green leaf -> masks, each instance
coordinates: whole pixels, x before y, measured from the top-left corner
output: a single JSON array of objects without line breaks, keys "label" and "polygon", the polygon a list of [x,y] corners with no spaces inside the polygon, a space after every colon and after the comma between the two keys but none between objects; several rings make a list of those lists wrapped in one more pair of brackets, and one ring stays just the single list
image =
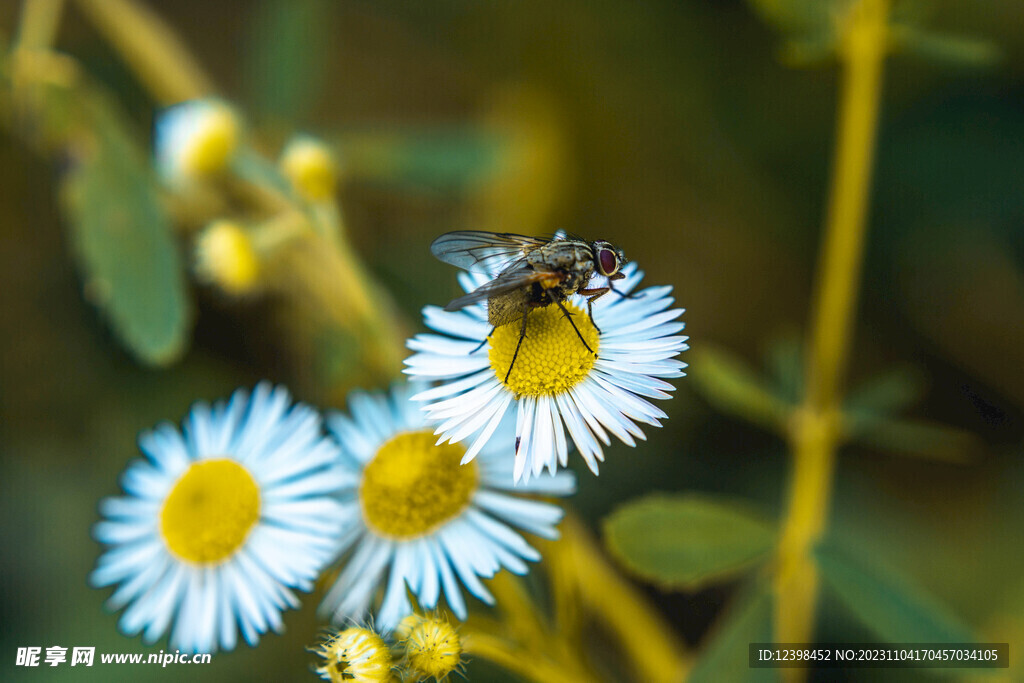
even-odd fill
[{"label": "green leaf", "polygon": [[833,34],[816,34],[808,37],[797,38],[786,41],[779,52],[779,59],[785,65],[793,67],[811,67],[818,66],[828,63],[834,56],[836,49],[836,40]]},{"label": "green leaf", "polygon": [[991,42],[986,40],[941,34],[911,25],[893,26],[891,33],[891,40],[895,50],[922,57],[929,60],[954,65],[977,67],[991,65],[1000,59],[1000,50]]},{"label": "green leaf", "polygon": [[702,650],[703,654],[687,678],[688,683],[716,683],[720,681],[755,682],[778,680],[778,671],[774,669],[749,667],[749,643],[771,641],[772,604],[769,587],[761,582],[741,592]]},{"label": "green leaf", "polygon": [[255,15],[251,23],[252,31],[249,37],[250,89],[253,103],[263,113],[292,120],[302,117],[310,108],[324,84],[327,66],[330,62],[329,51],[335,27],[334,16],[335,4],[329,0],[266,0],[256,4]]},{"label": "green leaf", "polygon": [[749,0],[749,4],[765,21],[784,33],[803,36],[834,31],[835,18],[843,11],[844,6],[849,4],[850,0]]},{"label": "green leaf", "polygon": [[804,366],[803,345],[799,336],[795,333],[787,333],[774,338],[769,344],[765,354],[765,365],[770,377],[774,381],[775,391],[783,400],[793,404],[798,403],[802,397],[804,378]]},{"label": "green leaf", "polygon": [[859,621],[886,642],[934,642],[938,643],[975,642],[974,634],[922,589],[895,573],[856,558],[829,543],[817,548],[816,555],[824,583]]},{"label": "green leaf", "polygon": [[696,388],[714,405],[723,411],[737,415],[763,427],[780,431],[785,429],[791,405],[774,393],[768,385],[757,374],[738,358],[724,351],[705,346],[690,350],[690,373]]},{"label": "green leaf", "polygon": [[913,420],[879,418],[875,416],[850,414],[844,427],[852,440],[893,454],[959,464],[971,463],[985,446],[980,439],[968,432],[934,422]]},{"label": "green leaf", "polygon": [[839,38],[838,25],[851,0],[747,0],[764,21],[772,26],[786,37],[781,54],[782,61],[793,66],[810,66],[825,61],[834,55]]},{"label": "green leaf", "polygon": [[77,166],[71,171],[64,188],[74,247],[84,275],[86,296],[104,310],[115,332],[140,361],[156,365],[168,364],[184,351],[190,319],[182,264],[172,234],[170,222],[160,202],[155,180],[140,150],[135,147],[114,115],[98,97],[80,93],[79,110],[86,132],[78,142]]},{"label": "green leaf", "polygon": [[878,414],[891,414],[906,408],[915,402],[923,392],[923,382],[919,373],[909,368],[899,368],[879,374],[864,382],[850,391],[845,402],[845,408],[851,411],[868,411]]},{"label": "green leaf", "polygon": [[632,572],[667,589],[679,588],[693,590],[713,582],[733,577],[754,565],[773,548],[775,539],[774,528],[760,516],[739,503],[690,494],[681,496],[654,494],[620,507],[604,521],[604,535],[606,544],[614,555]]},{"label": "green leaf", "polygon": [[845,403],[842,428],[850,440],[896,454],[957,463],[968,462],[981,445],[976,438],[966,432],[936,423],[916,420],[895,418],[891,415],[914,403],[922,392],[922,381],[918,373],[910,369],[900,369],[878,375],[851,391]]}]

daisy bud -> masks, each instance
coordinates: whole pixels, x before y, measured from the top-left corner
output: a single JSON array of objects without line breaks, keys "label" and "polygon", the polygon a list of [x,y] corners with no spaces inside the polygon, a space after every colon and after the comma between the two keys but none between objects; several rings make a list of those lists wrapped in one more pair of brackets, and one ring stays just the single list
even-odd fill
[{"label": "daisy bud", "polygon": [[323,143],[308,137],[302,137],[294,140],[287,145],[280,160],[280,169],[290,182],[300,197],[311,202],[327,200],[333,195],[337,181],[338,170],[336,162],[331,153]]},{"label": "daisy bud", "polygon": [[213,100],[193,100],[176,105],[160,114],[156,123],[156,136],[155,151],[157,167],[163,176],[171,181],[178,181],[208,177],[223,172],[229,164],[238,146],[241,124],[235,112],[224,103]]},{"label": "daisy bud", "polygon": [[434,616],[424,616],[413,614],[403,620],[395,632],[395,637],[405,654],[408,666],[420,680],[430,677],[440,681],[460,666],[462,651],[461,641],[455,629],[447,620]]},{"label": "daisy bud", "polygon": [[366,628],[353,627],[344,630],[329,638],[314,651],[325,660],[324,664],[316,668],[322,679],[338,683],[345,682],[371,683],[392,681],[392,660],[390,650],[378,634]]},{"label": "daisy bud", "polygon": [[195,270],[198,278],[202,281],[217,285],[226,292],[233,295],[241,295],[251,292],[257,284],[260,272],[260,259],[249,234],[238,223],[228,220],[218,220],[206,227],[197,237],[195,252]]}]

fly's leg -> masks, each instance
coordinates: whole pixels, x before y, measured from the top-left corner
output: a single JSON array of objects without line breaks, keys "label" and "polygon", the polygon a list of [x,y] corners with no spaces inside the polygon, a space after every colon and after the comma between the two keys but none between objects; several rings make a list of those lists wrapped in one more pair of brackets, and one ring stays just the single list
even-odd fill
[{"label": "fly's leg", "polygon": [[628,294],[615,289],[611,285],[611,281],[622,279],[626,276],[620,272],[615,275],[608,278],[609,283],[608,288],[609,289],[621,297],[627,299],[635,299],[640,298],[640,295]]},{"label": "fly's leg", "polygon": [[[590,347],[576,326],[571,315],[560,300],[554,299],[554,303],[556,303],[572,326],[574,330],[585,347],[591,354],[596,355]],[[598,330],[599,334],[600,330]]]},{"label": "fly's leg", "polygon": [[527,318],[531,307],[530,303],[528,301],[524,306],[520,336],[511,362],[503,382],[507,384],[507,383],[513,367],[518,355],[522,342],[526,335]]},{"label": "fly's leg", "polygon": [[473,349],[470,353],[471,355],[479,351],[487,342],[489,338],[496,330],[496,326],[492,326],[491,330],[480,343],[480,344]]},{"label": "fly's leg", "polygon": [[609,291],[614,291],[609,285],[608,287],[604,287],[588,289],[581,289],[578,293],[587,298],[587,305],[588,315],[592,324],[600,335],[601,331],[594,320],[592,312],[592,307],[594,300],[598,299]]},{"label": "fly's leg", "polygon": [[637,299],[642,297],[642,295],[630,294],[625,293],[618,290],[612,287],[608,288],[614,293],[625,299]]}]

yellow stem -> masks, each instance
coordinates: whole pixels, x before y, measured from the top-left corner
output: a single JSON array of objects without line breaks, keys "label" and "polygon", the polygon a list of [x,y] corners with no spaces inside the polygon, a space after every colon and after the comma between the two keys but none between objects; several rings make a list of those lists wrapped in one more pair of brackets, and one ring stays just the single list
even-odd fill
[{"label": "yellow stem", "polygon": [[465,654],[488,660],[535,683],[590,683],[596,680],[583,671],[575,669],[567,669],[561,664],[554,662],[535,652],[514,645],[496,636],[471,629],[465,625],[461,630],[461,638]]},{"label": "yellow stem", "polygon": [[637,675],[637,679],[652,682],[682,680],[691,665],[688,655],[667,622],[643,595],[610,566],[589,533],[578,519],[568,516],[562,523],[564,552],[571,553],[579,586],[578,595],[583,607],[597,617],[598,621],[614,635]]},{"label": "yellow stem", "polygon": [[501,622],[504,628],[518,643],[527,648],[535,650],[542,649],[545,644],[551,645],[547,627],[542,616],[523,585],[520,578],[508,572],[500,572],[487,584],[495,597],[497,605],[502,615]]},{"label": "yellow stem", "polygon": [[298,207],[291,197],[246,169],[263,162],[256,157],[236,163],[237,174],[224,178],[224,188],[272,218],[260,228],[261,244],[267,252],[274,248],[283,287],[293,292],[298,298],[312,302],[340,327],[351,332],[360,345],[370,380],[386,382],[396,378],[406,355],[404,331],[394,304],[389,296],[376,282],[350,244],[343,228],[340,209],[332,199],[311,207]]},{"label": "yellow stem", "polygon": [[819,266],[817,295],[809,360],[806,403],[818,410],[835,408],[840,396],[840,384],[845,368],[853,316],[858,297],[859,277],[866,231],[866,220],[884,60],[887,44],[888,0],[861,0],[853,9],[848,20],[850,24],[841,48],[844,71],[838,134],[838,144],[826,235]]},{"label": "yellow stem", "polygon": [[23,6],[18,32],[17,45],[19,49],[48,49],[53,45],[64,8],[64,0],[26,0]]},{"label": "yellow stem", "polygon": [[544,563],[550,589],[554,629],[561,634],[568,644],[577,649],[583,649],[581,600],[579,593],[578,572],[572,540],[546,542],[541,549],[545,559]]},{"label": "yellow stem", "polygon": [[[849,12],[840,49],[843,77],[838,126],[838,141],[826,233],[819,262],[803,402],[790,425],[794,461],[787,514],[783,524],[775,583],[776,598],[775,641],[801,643],[812,640],[818,579],[811,552],[826,528],[834,477],[835,455],[840,436],[839,414],[853,318],[857,302],[884,61],[886,52],[889,0],[859,0]],[[788,680],[802,680],[807,672],[801,669],[783,669]]]},{"label": "yellow stem", "polygon": [[283,284],[296,295],[311,304],[326,317],[354,335],[359,344],[368,381],[386,382],[398,378],[406,352],[404,344],[405,335],[390,297],[375,283],[362,263],[346,243],[341,241],[333,245],[323,236],[309,229],[304,239],[284,242],[276,255],[276,261],[283,269]]},{"label": "yellow stem", "polygon": [[564,673],[572,671],[579,672],[579,677],[587,679],[594,678],[587,665],[581,658],[581,650],[572,646],[566,634],[560,630],[553,630],[525,587],[522,579],[508,572],[500,572],[490,581],[489,586],[496,600],[501,616],[501,630],[492,632],[507,635],[522,649],[559,666]]},{"label": "yellow stem", "polygon": [[176,35],[158,15],[134,0],[78,0],[79,5],[125,60],[159,104],[167,105],[212,94],[215,90],[212,81]]}]

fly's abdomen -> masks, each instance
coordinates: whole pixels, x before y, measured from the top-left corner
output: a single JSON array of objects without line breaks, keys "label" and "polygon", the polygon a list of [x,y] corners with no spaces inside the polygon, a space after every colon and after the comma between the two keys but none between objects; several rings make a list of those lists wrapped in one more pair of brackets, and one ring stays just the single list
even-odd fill
[{"label": "fly's abdomen", "polygon": [[500,327],[520,319],[531,299],[530,288],[515,290],[491,296],[487,301],[488,321],[493,327]]}]

